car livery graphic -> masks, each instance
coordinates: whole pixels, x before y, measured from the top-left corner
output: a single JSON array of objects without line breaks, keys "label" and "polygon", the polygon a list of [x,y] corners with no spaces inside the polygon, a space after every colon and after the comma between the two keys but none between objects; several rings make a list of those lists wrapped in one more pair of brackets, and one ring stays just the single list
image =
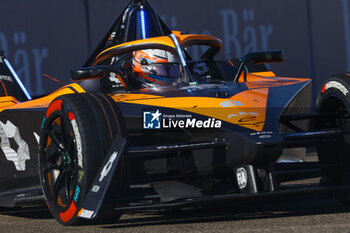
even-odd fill
[{"label": "car livery graphic", "polygon": [[[315,109],[308,108],[311,98],[311,79],[279,77],[263,64],[283,61],[283,51],[263,51],[250,53],[240,58],[225,60],[216,59],[223,43],[219,38],[207,35],[185,34],[178,31],[171,31],[146,0],[132,0],[82,67],[71,70],[72,82],[43,97],[31,97],[2,51],[0,55],[0,100],[1,144],[0,157],[1,167],[0,206],[10,207],[33,203],[46,204],[57,221],[65,225],[78,224],[81,220],[112,219],[117,220],[121,213],[194,207],[198,208],[235,200],[313,194],[333,194],[341,200],[349,203],[350,179],[350,142],[349,138],[350,86],[350,74],[336,75],[326,82],[319,94]],[[280,159],[284,149],[312,147],[317,149],[318,161],[308,162]],[[319,185],[285,186],[285,182],[315,177],[321,178]],[[206,49],[198,56],[191,52],[198,46]]]}]

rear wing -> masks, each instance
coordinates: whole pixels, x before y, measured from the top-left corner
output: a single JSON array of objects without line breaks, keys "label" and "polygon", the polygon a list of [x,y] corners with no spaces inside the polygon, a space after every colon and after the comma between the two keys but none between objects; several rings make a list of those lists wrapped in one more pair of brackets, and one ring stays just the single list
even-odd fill
[{"label": "rear wing", "polygon": [[3,50],[0,49],[0,96],[12,96],[16,98],[16,99],[20,101],[24,101],[31,100],[32,98],[20,79],[9,62],[6,58]]}]

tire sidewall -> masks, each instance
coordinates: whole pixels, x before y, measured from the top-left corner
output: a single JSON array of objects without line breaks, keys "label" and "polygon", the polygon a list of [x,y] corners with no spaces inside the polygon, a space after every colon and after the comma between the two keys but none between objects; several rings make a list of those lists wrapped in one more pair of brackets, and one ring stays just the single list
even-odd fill
[{"label": "tire sidewall", "polygon": [[[339,138],[334,141],[330,143],[323,143],[317,146],[317,151],[319,162],[322,164],[338,164],[338,167],[324,168],[323,171],[323,177],[321,181],[327,185],[347,183],[348,179],[344,176],[350,164],[344,164],[344,162],[349,160],[348,156],[344,157],[344,151],[348,151],[349,147],[344,141],[343,138]],[[339,75],[329,79],[323,84],[322,89],[317,99],[316,104],[316,113],[329,113],[333,111],[332,107],[337,108],[332,105],[333,101],[339,101],[344,106],[346,111],[350,114],[350,77],[345,75]],[[315,121],[315,129],[325,129],[325,123],[329,122],[329,119],[321,118]]]},{"label": "tire sidewall", "polygon": [[[74,145],[76,154],[78,158],[78,174],[76,177],[76,184],[73,192],[73,198],[70,204],[63,210],[58,212],[57,205],[58,205],[50,196],[46,195],[49,190],[46,190],[47,186],[44,182],[40,168],[40,178],[46,202],[52,215],[63,225],[72,225],[72,223],[77,223],[79,210],[81,209],[85,195],[89,189],[100,163],[102,162],[102,158],[98,155],[102,153],[101,150],[102,146],[98,138],[98,134],[95,138],[98,139],[94,142],[86,136],[92,133],[97,134],[98,130],[97,127],[87,123],[86,119],[86,115],[92,118],[92,122],[98,122],[98,119],[93,119],[94,117],[88,104],[84,106],[86,111],[81,111],[82,106],[77,106],[71,102],[75,99],[81,99],[76,103],[85,103],[81,96],[77,95],[71,95],[67,96],[61,96],[54,100],[48,107],[48,113],[58,101],[62,101],[61,110],[54,111],[47,116],[43,126],[44,131],[50,123],[51,119],[57,115],[62,113],[66,115],[71,112],[74,116],[74,119],[69,119],[72,128],[75,141]],[[45,142],[43,137],[41,137],[42,141],[40,145],[42,150]],[[45,135],[43,131],[41,135]],[[94,143],[93,147],[90,143]],[[42,159],[40,155],[39,161]],[[68,217],[61,218],[67,215]]]},{"label": "tire sidewall", "polygon": [[349,112],[350,108],[350,77],[346,76],[341,76],[337,77],[333,77],[326,81],[323,85],[320,93],[316,101],[316,112],[320,112],[324,103],[332,96],[338,98],[346,107]]}]

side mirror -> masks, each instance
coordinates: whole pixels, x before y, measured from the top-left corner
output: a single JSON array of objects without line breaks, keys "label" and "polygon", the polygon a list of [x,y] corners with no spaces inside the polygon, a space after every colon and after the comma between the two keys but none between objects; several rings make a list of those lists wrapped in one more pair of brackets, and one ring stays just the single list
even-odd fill
[{"label": "side mirror", "polygon": [[94,79],[99,79],[104,78],[107,74],[111,72],[115,72],[113,68],[109,66],[98,66],[94,67],[78,68],[71,70],[71,77],[72,81],[80,81]]},{"label": "side mirror", "polygon": [[279,62],[283,62],[284,60],[283,50],[273,50],[271,51],[254,52],[246,54],[242,59],[241,57],[241,63],[235,76],[234,81],[237,82],[239,78],[242,73],[244,68],[247,63],[252,62],[256,64],[273,63]]},{"label": "side mirror", "polygon": [[271,63],[279,62],[283,62],[284,60],[284,55],[282,50],[273,50],[275,51],[270,51],[254,52],[246,54],[243,58],[243,61],[246,65],[248,62],[252,62],[256,64]]}]

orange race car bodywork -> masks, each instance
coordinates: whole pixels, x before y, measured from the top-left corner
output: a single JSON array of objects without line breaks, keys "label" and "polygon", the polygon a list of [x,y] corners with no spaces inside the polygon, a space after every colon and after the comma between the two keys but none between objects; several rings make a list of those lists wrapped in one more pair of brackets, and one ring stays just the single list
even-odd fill
[{"label": "orange race car bodywork", "polygon": [[[227,60],[215,60],[222,47],[222,41],[214,36],[202,35],[191,35],[169,30],[160,17],[153,12],[146,1],[133,0],[128,7],[125,14],[120,17],[82,68],[72,70],[72,83],[46,96],[32,99],[15,77],[15,73],[2,53],[0,59],[0,134],[6,142],[13,138],[24,145],[21,152],[9,154],[12,145],[3,145],[0,151],[0,163],[9,165],[7,170],[0,170],[0,206],[14,206],[28,201],[43,200],[38,175],[38,158],[49,157],[46,150],[55,137],[45,131],[52,111],[65,111],[62,101],[77,96],[87,102],[93,112],[104,116],[99,124],[106,122],[110,130],[96,132],[102,139],[101,132],[112,134],[114,129],[108,120],[113,118],[119,131],[107,144],[110,149],[106,150],[101,163],[97,165],[95,179],[85,190],[77,186],[65,196],[70,201],[64,204],[61,197],[56,204],[65,209],[55,216],[61,223],[69,225],[76,216],[91,219],[96,217],[102,204],[108,199],[118,211],[125,211],[202,204],[212,198],[233,198],[233,194],[257,195],[266,192],[273,192],[278,186],[275,170],[284,149],[305,146],[305,137],[318,136],[327,132],[311,132],[309,126],[311,116],[306,114],[310,113],[311,93],[311,79],[278,77],[263,63],[281,62],[283,58],[281,51],[267,51],[250,53],[240,58]],[[175,197],[155,188],[164,185],[168,185],[168,181],[181,182],[198,187],[201,191],[194,196],[205,199],[196,199],[188,193]],[[153,55],[160,50],[176,58],[171,63],[167,57]],[[68,110],[68,118],[74,127],[79,118]],[[143,25],[147,12],[149,21],[154,23],[149,31]],[[58,162],[68,164],[72,161],[65,152]],[[124,191],[114,182],[122,177]],[[201,53],[197,57],[191,52],[195,46]],[[118,189],[116,196],[105,194],[114,189]],[[223,187],[224,193],[215,189],[216,185]],[[2,193],[13,202],[1,197]],[[65,135],[73,137],[75,132]],[[77,145],[77,151],[81,150],[81,145]],[[57,125],[64,125],[57,120]],[[122,134],[120,128],[126,129]],[[227,188],[227,181],[231,188]]]},{"label": "orange race car bodywork", "polygon": [[[215,169],[225,168],[230,169],[240,164],[262,159],[275,160],[280,156],[283,148],[283,139],[279,131],[280,124],[278,120],[289,109],[289,105],[296,109],[304,107],[304,103],[310,100],[309,89],[311,80],[302,78],[284,78],[276,77],[274,72],[264,70],[259,72],[241,74],[236,82],[228,81],[224,83],[193,85],[180,87],[176,86],[162,85],[152,88],[143,88],[138,90],[125,92],[121,87],[109,95],[115,102],[120,104],[122,112],[125,116],[127,127],[131,134],[138,132],[144,135],[138,137],[137,144],[140,146],[156,144],[158,139],[168,132],[166,128],[158,132],[148,131],[143,128],[142,112],[146,109],[157,110],[173,113],[189,114],[193,117],[198,116],[202,118],[222,121],[219,128],[211,128],[200,131],[194,129],[193,134],[208,141],[213,140],[220,134],[231,134],[236,136],[227,137],[226,142],[229,146],[225,160],[206,168],[200,168],[201,171],[207,169],[204,173],[213,173]],[[85,83],[99,81],[104,79],[93,79],[70,84],[44,97],[22,102],[18,101],[14,96],[6,96],[0,97],[0,110],[3,116],[9,113],[16,115],[27,111],[33,113],[38,121],[43,121],[46,109],[55,98],[64,95],[91,92]],[[154,48],[162,48],[168,51],[176,52],[176,47],[168,36],[130,42],[108,48],[97,56],[93,65],[97,66],[114,56],[126,51]],[[215,37],[196,35],[177,35],[180,46],[189,46],[195,44],[208,44],[220,50],[222,46],[221,41]],[[29,135],[34,139],[33,132],[40,136],[40,124],[26,126],[22,129],[23,135]],[[197,136],[189,140],[184,137],[180,143],[197,142]],[[183,129],[170,127],[168,135],[172,135],[174,131]],[[34,143],[34,147],[30,149],[30,154],[34,155],[38,152]],[[36,164],[35,155],[31,157],[30,163]],[[170,136],[169,143],[179,143],[179,141],[173,141]],[[135,73],[139,72],[140,66],[134,68]],[[227,66],[234,68],[231,64],[227,62]],[[211,157],[213,153],[209,152],[207,156]],[[34,167],[30,173],[35,174]],[[154,139],[150,140],[150,133]],[[302,109],[307,112],[307,107]]]}]

